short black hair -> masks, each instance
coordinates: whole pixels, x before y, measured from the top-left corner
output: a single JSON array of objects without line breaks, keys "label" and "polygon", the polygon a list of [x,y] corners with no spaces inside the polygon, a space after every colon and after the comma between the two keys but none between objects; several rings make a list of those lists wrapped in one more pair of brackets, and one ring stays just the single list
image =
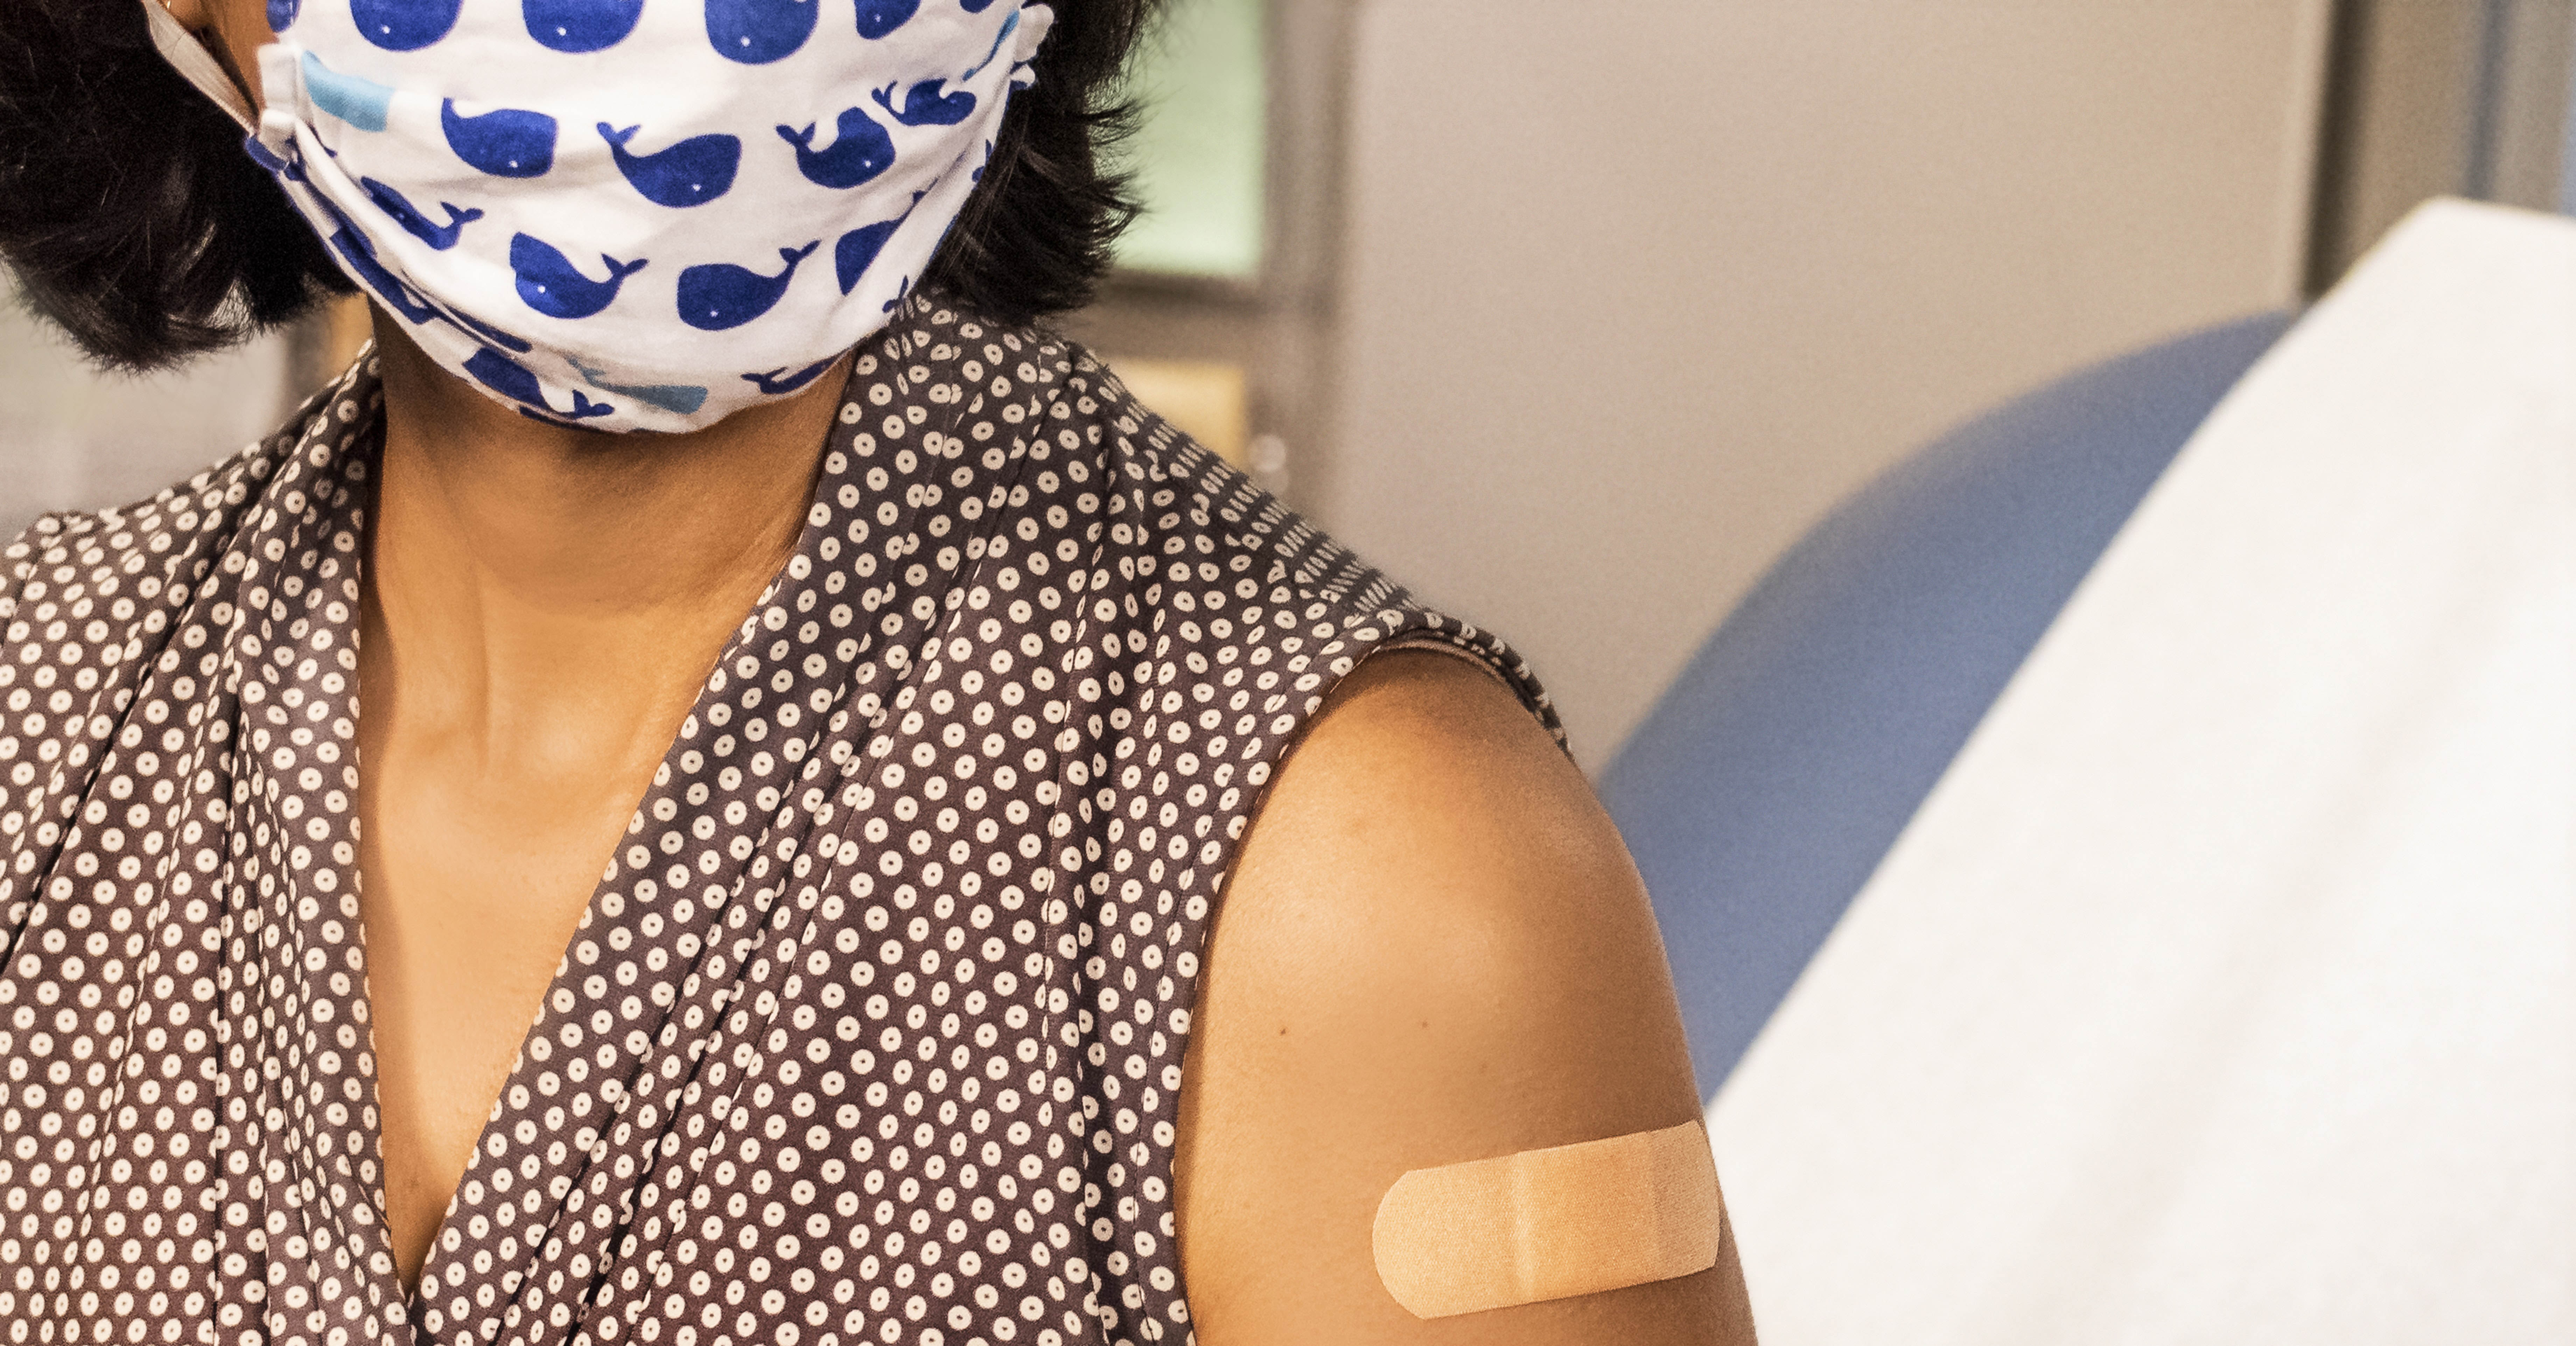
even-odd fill
[{"label": "short black hair", "polygon": [[[274,180],[243,151],[241,130],[158,55],[138,0],[0,0],[0,249],[28,305],[67,331],[92,358],[112,368],[160,369],[292,320],[326,297],[353,289]],[[979,186],[921,280],[920,288],[998,322],[1027,323],[1087,304],[1137,206],[1106,153],[1135,123],[1120,77],[1159,0],[1052,0],[1056,21],[1034,64],[1035,87],[1015,92]]]}]

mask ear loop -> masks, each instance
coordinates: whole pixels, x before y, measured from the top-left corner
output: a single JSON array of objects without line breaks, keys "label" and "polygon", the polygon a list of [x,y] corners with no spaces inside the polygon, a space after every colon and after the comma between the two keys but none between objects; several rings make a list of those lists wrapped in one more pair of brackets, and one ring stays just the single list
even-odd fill
[{"label": "mask ear loop", "polygon": [[258,118],[238,84],[197,38],[185,28],[156,0],[141,0],[154,45],[169,64],[249,134],[258,134]]},{"label": "mask ear loop", "polygon": [[1052,27],[1054,15],[1051,7],[1046,5],[1029,5],[1012,16],[1017,28],[1010,82],[1016,88],[1032,87],[1035,77],[1030,68]]}]

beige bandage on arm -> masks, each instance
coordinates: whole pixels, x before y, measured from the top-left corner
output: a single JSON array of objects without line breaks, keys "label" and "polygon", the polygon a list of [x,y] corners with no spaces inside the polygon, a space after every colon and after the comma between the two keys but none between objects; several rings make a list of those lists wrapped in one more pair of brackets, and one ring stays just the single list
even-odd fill
[{"label": "beige bandage on arm", "polygon": [[1713,1266],[1721,1246],[1723,1204],[1704,1124],[1696,1120],[1671,1128],[1407,1172],[1389,1190],[1378,1207],[1373,1227],[1374,1259],[1382,1281],[1397,1302],[1418,1318],[1435,1318],[1616,1289],[1689,1275]]}]

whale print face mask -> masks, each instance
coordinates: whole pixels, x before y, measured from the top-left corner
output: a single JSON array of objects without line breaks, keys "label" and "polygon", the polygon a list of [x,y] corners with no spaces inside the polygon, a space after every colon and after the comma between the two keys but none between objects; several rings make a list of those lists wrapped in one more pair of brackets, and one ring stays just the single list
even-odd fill
[{"label": "whale print face mask", "polygon": [[[891,319],[975,187],[1013,88],[1024,87],[1053,13],[1020,0],[267,0],[277,40],[259,53],[266,102],[248,146],[326,241],[337,262],[441,364],[529,417],[607,431],[687,431],[802,387]],[[202,85],[212,63],[173,62]],[[171,26],[159,15],[154,31],[168,51]]]}]

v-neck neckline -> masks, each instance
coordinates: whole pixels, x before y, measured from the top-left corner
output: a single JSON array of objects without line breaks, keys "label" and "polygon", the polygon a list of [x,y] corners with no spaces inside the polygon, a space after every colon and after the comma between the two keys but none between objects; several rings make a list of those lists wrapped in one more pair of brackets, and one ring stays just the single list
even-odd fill
[{"label": "v-neck neckline", "polygon": [[[726,674],[734,665],[777,664],[778,658],[759,660],[750,653],[767,639],[774,657],[788,623],[780,619],[805,591],[823,584],[831,561],[822,555],[842,545],[838,539],[817,536],[809,521],[793,552],[746,610],[648,784],[621,843],[609,857],[522,1036],[465,1168],[449,1191],[446,1205],[419,1266],[406,1282],[393,1259],[383,1159],[382,1098],[372,998],[366,974],[364,900],[354,936],[361,962],[349,1008],[365,1024],[365,1047],[354,1075],[370,1107],[359,1109],[356,1128],[373,1163],[366,1191],[376,1247],[391,1270],[379,1278],[389,1288],[377,1302],[398,1305],[414,1339],[452,1337],[453,1326],[431,1332],[423,1322],[439,1306],[423,1295],[423,1287],[444,1280],[450,1289],[471,1285],[478,1275],[496,1281],[504,1301],[515,1291],[518,1272],[498,1267],[454,1277],[450,1268],[488,1236],[458,1226],[482,1218],[469,1213],[479,1183],[544,1192],[540,1207],[559,1207],[565,1194],[551,1189],[599,1155],[599,1140],[580,1153],[558,1140],[532,1175],[525,1171],[536,1155],[525,1156],[514,1169],[486,1169],[490,1158],[542,1141],[546,1127],[530,1136],[532,1101],[555,1093],[551,1064],[566,1026],[554,1022],[585,1001],[578,986],[578,952],[590,934],[607,930],[626,918],[633,873],[620,870],[618,851],[628,851],[657,795],[667,798],[685,791],[684,782],[708,782],[742,769],[730,760],[741,755],[770,765],[766,771],[747,772],[734,793],[750,793],[750,779],[782,779],[791,774],[795,758],[778,763],[769,752],[751,750],[722,731],[740,693]],[[868,471],[858,465],[851,441],[869,437],[852,429],[870,393],[884,388],[895,394],[874,408],[886,417],[881,433],[906,418],[922,368],[887,368],[868,354],[870,346],[881,346],[889,364],[917,358],[902,327],[904,314],[886,335],[862,348],[839,398],[842,411],[829,430],[808,506],[827,493],[844,496],[853,488],[881,501],[879,537],[900,537],[937,498],[932,480],[938,453],[891,446],[881,455],[870,453]],[[618,1064],[639,1077],[675,1049],[689,1057],[680,1077],[690,1076],[708,1036],[701,1028],[676,1036],[671,1030],[695,1000],[707,1023],[719,1021],[734,998],[742,964],[740,939],[728,961],[717,937],[699,943],[697,959],[713,971],[690,970],[685,979],[688,987],[651,1022],[638,1027],[651,1042],[643,1053],[623,1053]],[[842,658],[840,650],[818,651],[804,660],[796,692],[810,697],[816,689],[828,689],[836,705],[867,690],[853,685],[852,670],[875,671],[874,681],[890,685],[905,676],[905,667],[889,658],[887,667],[859,662],[879,649],[878,636],[889,632],[864,635]],[[375,492],[383,445],[379,386],[350,388],[332,405],[377,400],[364,445],[353,440],[346,452],[363,455],[368,482],[353,526],[362,540],[357,548],[360,591],[364,592],[364,567],[372,558]],[[739,920],[742,899],[761,905],[774,896],[768,889],[748,894],[743,865],[730,871],[731,891],[722,898],[675,896],[672,906],[695,909],[695,917],[712,932],[721,915],[729,926],[758,925],[761,911]],[[914,592],[936,595],[956,580],[954,568],[886,563],[883,608],[912,609]],[[773,810],[771,820],[748,819],[764,835],[811,822]],[[359,637],[362,618],[354,606],[332,636],[354,643]],[[352,675],[346,695],[353,741],[362,690]],[[363,894],[354,847],[338,881]],[[519,1261],[533,1263],[538,1247],[534,1238],[519,1249]],[[532,1210],[525,1218],[530,1231],[544,1230],[551,1224]],[[883,648],[899,659],[899,646],[889,639]],[[357,787],[352,789],[349,810],[355,819]],[[674,912],[674,929],[691,919]],[[817,738],[825,716],[813,716]],[[932,494],[927,502],[920,495],[925,485]],[[909,425],[920,426],[925,418],[912,417]],[[897,467],[891,475],[875,469]]]},{"label": "v-neck neckline", "polygon": [[[384,1145],[384,1113],[381,1051],[378,1047],[364,876],[355,858],[345,866],[347,883],[362,896],[354,940],[367,974],[357,979],[351,1009],[367,1025],[366,1044],[357,1077],[366,1097],[375,1100],[374,1125],[360,1127],[376,1163],[368,1194],[395,1267],[393,1279],[407,1318],[417,1324],[421,1309],[420,1284],[437,1269],[450,1221],[464,1208],[458,1198],[475,1169],[473,1158],[447,1187],[445,1201],[419,1264],[406,1279],[393,1252]],[[652,796],[656,778],[678,776],[682,751],[676,736],[636,792],[629,823],[592,869],[600,874],[583,901],[578,920],[529,1012],[508,1068],[492,1094],[470,1155],[485,1153],[493,1129],[503,1125],[504,1106],[516,1087],[524,1088],[532,1041],[544,1030],[548,1006],[563,992],[581,932],[602,921],[601,900],[620,891],[616,854]],[[334,634],[363,652],[364,605],[373,601],[368,573],[374,565],[385,447],[384,414],[380,406],[360,440],[349,449],[366,464],[356,563],[360,602]],[[702,718],[712,696],[709,675],[735,659],[749,637],[746,627],[792,580],[790,570],[801,557],[810,560],[813,542],[800,530],[797,541],[731,625],[733,633],[700,677],[686,719]],[[838,414],[824,431],[810,489],[798,508],[801,515],[836,476],[822,467],[842,429]],[[349,681],[350,720],[362,724],[366,690],[362,675],[353,674]],[[350,792],[349,814],[362,818],[368,771],[360,754],[358,784]],[[835,406],[848,406],[857,381],[855,372],[846,378]]]},{"label": "v-neck neckline", "polygon": [[1169,430],[1084,353],[1039,334],[934,310],[910,315],[858,360],[800,550],[691,714],[619,854],[619,892],[595,892],[417,1281],[398,1281],[381,1223],[362,983],[349,792],[357,782],[349,645],[373,382],[360,370],[252,450],[134,508],[40,524],[12,560],[11,796],[0,810],[15,938],[0,1033],[31,1071],[0,1117],[12,1216],[0,1316],[88,1328],[148,1324],[311,1346],[527,1346],[846,1341],[910,1330],[1084,1343],[1189,1331],[1171,1196],[1181,1054],[1226,871],[1274,770],[1338,677],[1386,641],[1432,632],[1504,666],[1544,722],[1544,701],[1508,648],[1435,613]]}]

